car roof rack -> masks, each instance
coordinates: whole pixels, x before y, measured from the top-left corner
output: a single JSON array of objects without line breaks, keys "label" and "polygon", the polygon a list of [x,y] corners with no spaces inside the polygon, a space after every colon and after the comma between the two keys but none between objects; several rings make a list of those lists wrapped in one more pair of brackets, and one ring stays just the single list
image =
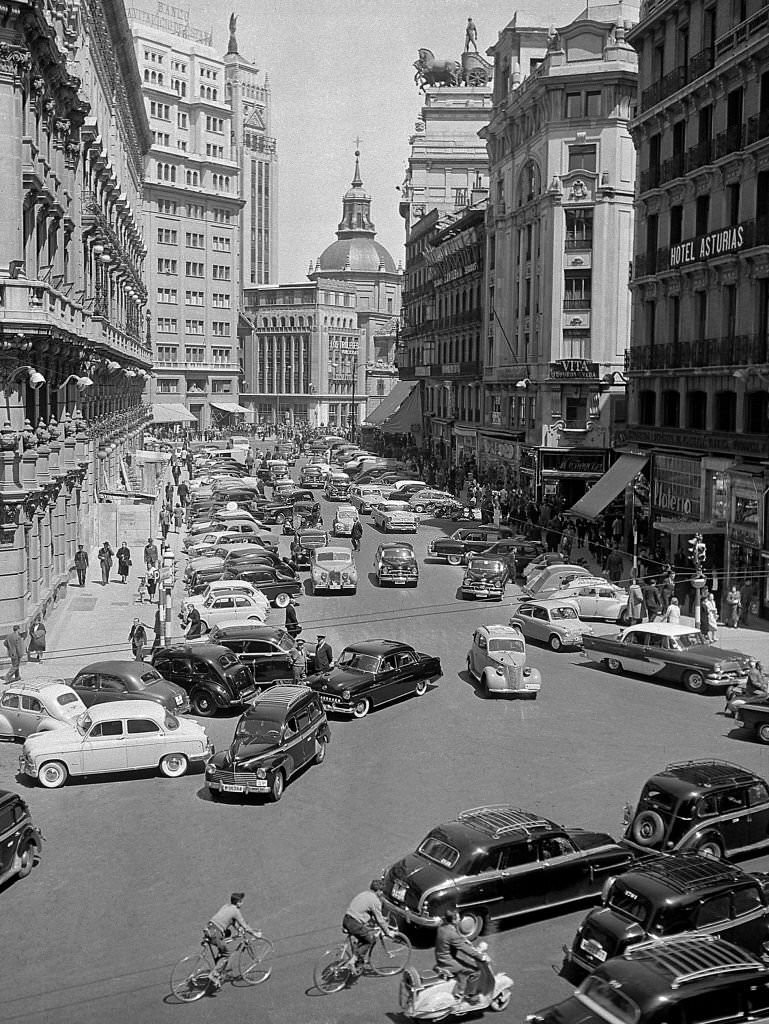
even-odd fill
[{"label": "car roof rack", "polygon": [[644,944],[635,955],[631,950],[625,957],[649,959],[672,976],[670,984],[673,989],[710,977],[750,970],[768,971],[768,966],[737,946],[711,935],[697,934],[685,938],[661,939],[654,943]]},{"label": "car roof rack", "polygon": [[507,834],[518,832],[528,835],[554,826],[552,822],[528,811],[508,805],[488,805],[470,809],[459,814],[457,820],[474,828],[495,839]]},{"label": "car roof rack", "polygon": [[699,773],[700,777],[695,780],[697,784],[705,786],[718,785],[732,781],[746,780],[754,777],[754,773],[744,767],[728,761],[712,758],[669,763],[662,772],[684,772]]},{"label": "car roof rack", "polygon": [[68,685],[63,677],[51,676],[35,679],[26,679],[18,680],[14,683],[8,684],[9,688],[34,692],[38,692],[53,684]]},{"label": "car roof rack", "polygon": [[694,854],[673,854],[646,865],[642,864],[630,872],[662,883],[674,892],[682,895],[687,893],[694,887],[705,887],[710,884],[728,879],[736,881],[741,877],[751,877],[740,868],[727,862]]},{"label": "car roof rack", "polygon": [[310,687],[306,686],[287,684],[278,684],[265,689],[251,707],[256,704],[260,707],[271,705],[275,707],[288,708],[301,698],[314,692]]}]

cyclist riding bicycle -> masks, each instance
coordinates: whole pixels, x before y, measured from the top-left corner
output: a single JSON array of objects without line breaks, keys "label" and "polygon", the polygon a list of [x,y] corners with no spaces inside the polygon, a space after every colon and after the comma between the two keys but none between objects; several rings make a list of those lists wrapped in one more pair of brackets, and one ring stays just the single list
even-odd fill
[{"label": "cyclist riding bicycle", "polygon": [[204,935],[210,946],[214,959],[214,969],[209,978],[211,984],[216,988],[221,987],[221,973],[220,966],[227,960],[229,953],[227,946],[227,941],[237,929],[249,934],[256,938],[261,938],[261,932],[255,930],[250,927],[241,913],[240,908],[245,898],[245,894],[241,892],[231,893],[229,904],[225,904],[212,916],[204,930]]},{"label": "cyclist riding bicycle", "polygon": [[382,913],[382,902],[379,894],[384,888],[381,879],[375,879],[370,884],[369,891],[363,891],[352,899],[343,917],[342,928],[357,940],[357,945],[354,969],[358,974],[377,938],[377,929],[381,928],[389,937],[395,934]]}]

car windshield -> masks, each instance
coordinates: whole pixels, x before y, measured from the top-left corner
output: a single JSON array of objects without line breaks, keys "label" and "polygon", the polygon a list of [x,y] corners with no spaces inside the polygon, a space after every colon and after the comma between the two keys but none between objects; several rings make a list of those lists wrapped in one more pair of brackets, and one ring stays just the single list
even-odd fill
[{"label": "car windshield", "polygon": [[382,553],[382,557],[388,560],[397,561],[406,561],[414,558],[414,553],[412,549],[407,547],[403,547],[401,548],[387,548]]},{"label": "car windshield", "polygon": [[502,562],[494,559],[480,559],[474,558],[470,560],[468,568],[472,571],[480,571],[485,572],[500,573],[504,572],[504,566]]},{"label": "car windshield", "polygon": [[447,843],[441,837],[430,834],[420,845],[417,852],[428,859],[442,867],[450,869],[455,867],[459,859],[459,851]]},{"label": "car windshield", "polygon": [[623,916],[645,925],[651,920],[652,907],[648,900],[625,887],[619,880],[611,888],[607,902],[609,907]]},{"label": "car windshield", "polygon": [[73,703],[79,703],[80,701],[76,693],[63,693],[57,697],[57,702],[60,706],[65,707]]},{"label": "car windshield", "polygon": [[324,534],[320,533],[303,533],[300,538],[303,545],[321,545],[325,543],[326,539]]},{"label": "car windshield", "polygon": [[346,561],[347,559],[344,553],[333,551],[321,551],[317,553],[316,558],[318,562],[323,562]]},{"label": "car windshield", "polygon": [[277,743],[280,738],[280,725],[273,720],[249,716],[242,718],[236,729],[235,736],[235,741],[241,744],[268,743]]},{"label": "car windshield", "polygon": [[577,613],[573,608],[566,606],[559,606],[550,610],[550,615],[551,621],[570,620],[576,620],[578,617]]},{"label": "car windshield", "polygon": [[337,666],[347,669],[351,669],[363,672],[375,673],[379,666],[379,659],[375,656],[358,652],[353,650],[344,650],[337,661]]},{"label": "car windshield", "polygon": [[489,640],[488,647],[490,652],[512,652],[525,653],[525,645],[523,640],[509,638]]},{"label": "car windshield", "polygon": [[672,644],[670,645],[683,650],[693,647],[702,645],[706,642],[700,630],[691,632],[671,637]]},{"label": "car windshield", "polygon": [[585,980],[577,991],[576,995],[579,1000],[605,1020],[609,1022],[623,1024],[637,1024],[641,1015],[641,1011],[637,1004],[609,981],[596,976],[590,976]]}]

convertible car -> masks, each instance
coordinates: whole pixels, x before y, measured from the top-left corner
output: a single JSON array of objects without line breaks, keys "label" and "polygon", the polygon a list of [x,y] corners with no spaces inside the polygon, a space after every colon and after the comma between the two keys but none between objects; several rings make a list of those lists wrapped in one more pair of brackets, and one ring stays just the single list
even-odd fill
[{"label": "convertible car", "polygon": [[406,644],[389,640],[375,639],[354,644],[345,648],[331,672],[311,677],[310,685],[320,693],[322,703],[328,712],[350,715],[355,718],[364,718],[371,709],[413,695],[422,696],[427,692],[429,684],[438,680],[442,675],[440,658],[417,652]]},{"label": "convertible car", "polygon": [[602,663],[614,673],[631,673],[682,684],[687,691],[700,693],[713,688],[722,689],[745,680],[749,666],[748,656],[742,653],[708,645],[699,630],[691,626],[662,623],[645,623],[631,626],[620,632],[617,637],[585,635],[583,639],[584,654],[591,660]]}]

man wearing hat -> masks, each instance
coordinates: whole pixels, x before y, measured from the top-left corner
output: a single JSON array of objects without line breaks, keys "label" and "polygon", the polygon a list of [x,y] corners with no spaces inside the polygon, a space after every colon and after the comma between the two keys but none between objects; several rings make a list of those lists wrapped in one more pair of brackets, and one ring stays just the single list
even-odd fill
[{"label": "man wearing hat", "polygon": [[325,633],[317,635],[317,642],[314,654],[314,669],[315,673],[322,673],[330,671],[334,664],[332,648],[326,641]]},{"label": "man wearing hat", "polygon": [[293,596],[286,607],[285,614],[285,626],[286,630],[292,638],[296,638],[302,631],[302,628],[297,619],[296,607],[299,603]]},{"label": "man wearing hat", "polygon": [[304,650],[304,641],[297,639],[296,646],[289,651],[289,659],[291,663],[292,677],[292,681],[296,686],[306,682],[306,666]]}]

